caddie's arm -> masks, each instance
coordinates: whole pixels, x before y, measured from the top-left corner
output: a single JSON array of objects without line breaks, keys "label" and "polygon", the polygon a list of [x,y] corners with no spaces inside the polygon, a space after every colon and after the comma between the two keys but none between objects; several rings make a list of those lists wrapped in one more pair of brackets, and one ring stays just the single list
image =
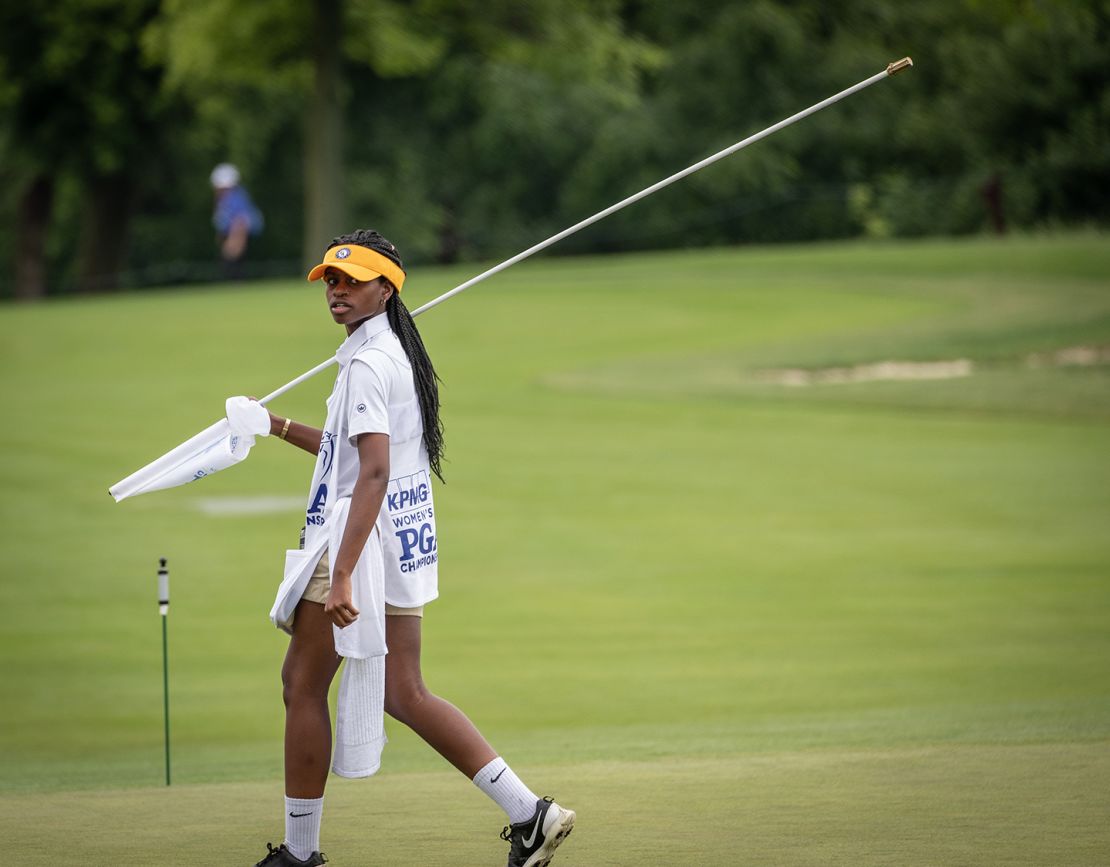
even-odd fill
[{"label": "caddie's arm", "polygon": [[333,563],[331,588],[325,603],[325,612],[337,626],[344,627],[357,620],[359,612],[353,605],[351,576],[381,510],[389,479],[389,436],[383,433],[365,433],[358,436],[359,472],[353,491],[343,536]]},{"label": "caddie's arm", "polygon": [[318,454],[323,433],[320,429],[294,421],[288,418],[276,415],[270,411],[270,434],[286,441],[314,455]]}]

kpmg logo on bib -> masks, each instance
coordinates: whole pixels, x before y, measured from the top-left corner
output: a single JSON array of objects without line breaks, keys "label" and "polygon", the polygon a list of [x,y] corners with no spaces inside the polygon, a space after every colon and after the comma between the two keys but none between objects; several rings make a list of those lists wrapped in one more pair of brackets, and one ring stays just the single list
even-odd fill
[{"label": "kpmg logo on bib", "polygon": [[434,510],[432,506],[430,480],[426,471],[422,470],[412,475],[391,479],[387,491],[386,502],[396,538],[399,544],[398,562],[402,572],[413,572],[436,563],[438,559]]},{"label": "kpmg logo on bib", "polygon": [[411,476],[391,480],[387,494],[388,506],[391,512],[399,512],[427,502],[430,497],[430,486],[428,482],[426,472],[422,471]]}]

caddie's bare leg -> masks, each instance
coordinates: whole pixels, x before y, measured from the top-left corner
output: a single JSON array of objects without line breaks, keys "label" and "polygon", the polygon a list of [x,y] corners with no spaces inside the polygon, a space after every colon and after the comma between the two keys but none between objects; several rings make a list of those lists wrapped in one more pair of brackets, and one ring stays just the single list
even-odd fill
[{"label": "caddie's bare leg", "polygon": [[472,779],[478,771],[495,758],[497,754],[466,715],[452,704],[428,691],[422,679],[420,657],[422,617],[402,615],[386,615],[386,636],[389,652],[386,657],[385,696],[385,710],[389,715],[408,726],[462,773]]},{"label": "caddie's bare leg", "polygon": [[285,787],[287,797],[312,799],[322,797],[330,765],[332,733],[328,701],[329,687],[341,661],[334,648],[332,623],[326,615],[322,604],[303,600],[297,606],[291,639],[282,670],[283,695],[286,711],[285,744]]}]

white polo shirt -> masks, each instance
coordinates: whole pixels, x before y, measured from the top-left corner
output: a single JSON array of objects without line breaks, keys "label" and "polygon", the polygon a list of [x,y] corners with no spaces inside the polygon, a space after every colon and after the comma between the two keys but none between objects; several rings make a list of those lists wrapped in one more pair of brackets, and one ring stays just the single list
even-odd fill
[{"label": "white polo shirt", "polygon": [[[438,550],[429,458],[423,439],[422,417],[414,386],[411,366],[384,313],[364,322],[336,351],[340,367],[332,393],[327,400],[328,413],[306,508],[306,548],[311,549],[318,536],[325,532],[325,508],[330,497],[351,497],[359,473],[357,438],[362,433],[383,433],[389,436],[390,479],[377,523],[385,562],[385,602],[400,607],[418,607],[438,596]],[[334,491],[328,491],[335,459]]]}]

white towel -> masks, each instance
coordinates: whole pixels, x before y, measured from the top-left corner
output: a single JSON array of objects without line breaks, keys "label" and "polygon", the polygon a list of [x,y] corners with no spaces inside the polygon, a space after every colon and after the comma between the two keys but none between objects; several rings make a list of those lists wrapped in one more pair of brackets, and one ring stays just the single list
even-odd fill
[{"label": "white towel", "polygon": [[[360,614],[356,621],[343,629],[333,626],[336,652],[345,658],[337,702],[333,771],[343,777],[365,777],[374,774],[380,766],[381,753],[385,743],[384,726],[385,627],[384,566],[380,535],[375,528],[369,537],[352,574],[352,602]],[[329,551],[338,551],[349,513],[350,498],[340,498],[334,504],[334,509],[329,519]],[[334,567],[334,557],[328,566]]]},{"label": "white towel", "polygon": [[334,752],[332,769],[337,775],[350,778],[366,777],[375,773],[380,767],[382,749],[387,741],[383,724],[385,656],[377,656],[364,659],[345,659],[338,695]]},{"label": "white towel", "polygon": [[[352,598],[353,605],[360,613],[355,622],[344,628],[332,626],[336,651],[341,657],[363,659],[387,653],[385,633],[384,564],[380,533],[373,528],[351,574]],[[326,515],[328,531],[329,569],[333,570],[348,518],[351,498],[343,497],[335,501]]]},{"label": "white towel", "polygon": [[[338,696],[333,771],[343,777],[365,777],[374,774],[380,766],[381,752],[386,742],[383,718],[384,714],[385,634],[384,566],[380,535],[376,528],[369,537],[352,573],[352,602],[360,613],[355,622],[344,628],[332,626],[336,652],[345,658]],[[293,611],[303,592],[311,572],[322,555],[324,542],[331,551],[338,551],[349,512],[350,498],[339,498],[327,512],[328,533],[318,541],[316,551],[287,551],[285,577],[270,615],[275,625],[288,631]],[[330,558],[329,567],[334,566],[334,558]]]}]

